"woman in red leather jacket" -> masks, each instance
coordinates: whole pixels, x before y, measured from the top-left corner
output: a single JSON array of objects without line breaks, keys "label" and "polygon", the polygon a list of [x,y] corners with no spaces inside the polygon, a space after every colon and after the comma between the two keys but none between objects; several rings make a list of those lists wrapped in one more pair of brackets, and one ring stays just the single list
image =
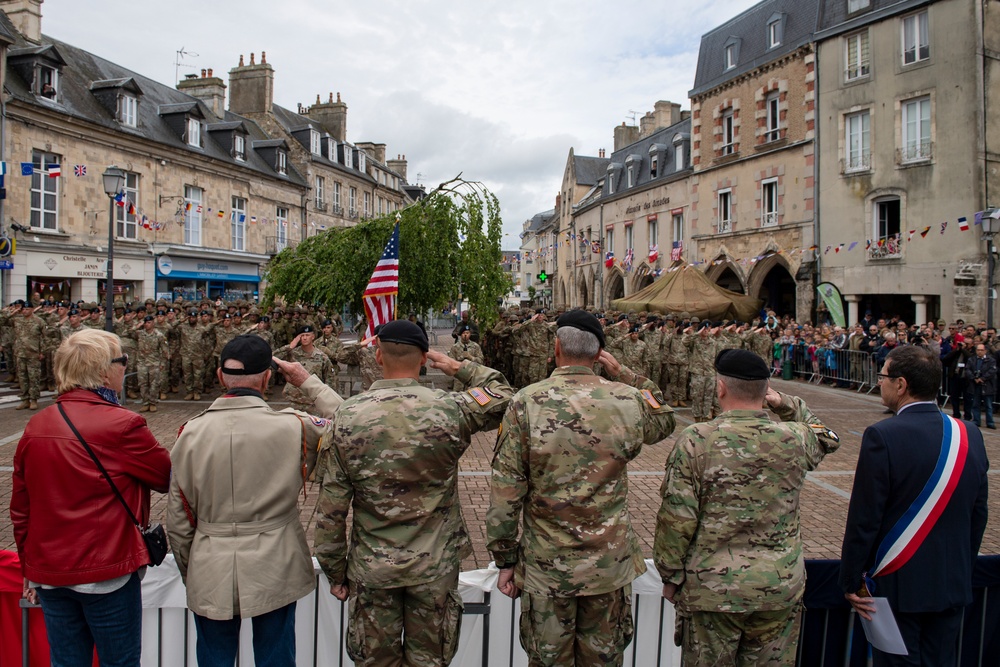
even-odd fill
[{"label": "woman in red leather jacket", "polygon": [[[75,435],[55,404],[35,414],[26,427],[15,452],[10,514],[25,581],[25,597],[32,601],[41,600],[53,665],[91,665],[95,645],[101,664],[139,666],[141,647],[141,577],[150,561],[141,535],[79,439]],[[170,455],[156,440],[143,417],[118,404],[127,364],[117,336],[94,328],[74,333],[62,343],[54,355],[53,366],[59,395],[57,401],[107,471],[140,523],[149,523],[150,489],[166,493],[170,477]]]}]

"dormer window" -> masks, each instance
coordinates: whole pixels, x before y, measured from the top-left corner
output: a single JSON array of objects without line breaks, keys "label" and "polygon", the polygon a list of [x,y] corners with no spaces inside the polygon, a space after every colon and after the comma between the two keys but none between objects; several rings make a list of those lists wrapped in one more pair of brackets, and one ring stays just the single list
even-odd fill
[{"label": "dormer window", "polygon": [[358,156],[358,168],[362,173],[366,173],[366,153],[363,151],[359,151]]},{"label": "dormer window", "polygon": [[349,146],[345,144],[343,152],[344,154],[344,165],[349,168],[353,168],[353,149]]},{"label": "dormer window", "polygon": [[281,174],[287,174],[287,154],[283,151],[280,150],[276,152],[276,171]]},{"label": "dormer window", "polygon": [[736,44],[731,44],[725,47],[725,69],[732,69],[736,64],[737,59],[736,52]]},{"label": "dormer window", "polygon": [[636,185],[637,181],[637,169],[641,162],[641,158],[636,155],[630,155],[625,159],[626,173],[626,188],[630,188]]},{"label": "dormer window", "polygon": [[118,119],[121,124],[133,128],[137,126],[137,110],[138,102],[137,98],[131,95],[123,94],[119,96],[119,108]]},{"label": "dormer window", "polygon": [[848,8],[848,13],[852,13],[860,11],[866,9],[870,6],[870,0],[847,0]]},{"label": "dormer window", "polygon": [[234,133],[233,138],[233,156],[235,160],[241,161],[245,161],[246,157],[246,140],[243,134],[238,133]]},{"label": "dormer window", "polygon": [[186,143],[191,146],[196,147],[201,147],[201,124],[199,120],[195,118],[188,118],[186,126]]},{"label": "dormer window", "polygon": [[58,72],[55,68],[43,65],[39,65],[37,71],[37,78],[36,93],[48,99],[56,100],[58,92],[58,81],[59,77]]},{"label": "dormer window", "polygon": [[310,135],[310,152],[314,155],[322,155],[321,144],[321,138],[320,133],[314,130],[311,130]]},{"label": "dormer window", "polygon": [[784,21],[782,16],[779,12],[771,17],[767,24],[767,41],[768,49],[774,48],[780,45],[783,40],[783,25]]},{"label": "dormer window", "polygon": [[337,145],[336,141],[329,137],[328,142],[328,159],[333,162],[337,162]]}]

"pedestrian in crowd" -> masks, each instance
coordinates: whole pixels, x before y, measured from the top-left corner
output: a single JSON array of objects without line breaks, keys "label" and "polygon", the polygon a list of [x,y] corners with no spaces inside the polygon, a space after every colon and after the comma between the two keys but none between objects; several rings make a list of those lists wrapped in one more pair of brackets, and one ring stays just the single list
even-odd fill
[{"label": "pedestrian in crowd", "polygon": [[[711,422],[691,425],[681,433],[666,464],[666,473],[661,489],[662,503],[657,519],[654,558],[664,584],[663,595],[677,606],[678,636],[686,665],[794,665],[805,582],[799,519],[799,498],[806,474],[839,446],[839,439],[812,414],[802,400],[768,387],[769,369],[760,357],[742,349],[721,351],[715,359],[716,383],[722,414]],[[761,408],[765,403],[783,422],[775,424]]]},{"label": "pedestrian in crowd", "polygon": [[941,362],[949,378],[949,388],[951,392],[952,416],[957,419],[963,418],[962,408],[964,408],[964,418],[967,422],[972,420],[971,402],[967,393],[968,388],[965,376],[965,370],[967,362],[974,354],[971,341],[966,341],[963,334],[954,334],[952,338],[952,349],[941,357]]},{"label": "pedestrian in crowd", "polygon": [[[178,324],[176,328],[179,333],[182,364],[183,380],[186,392],[183,400],[200,400],[204,385],[205,351],[207,347],[205,338],[206,328],[198,322],[198,313],[194,308],[188,311],[187,321]],[[161,388],[164,382],[161,378]]]},{"label": "pedestrian in crowd", "polygon": [[329,435],[329,422],[342,398],[299,364],[275,361],[289,383],[300,388],[309,399],[313,415],[289,409],[276,413],[261,396],[271,376],[272,350],[261,337],[246,335],[234,338],[222,350],[216,375],[225,392],[203,413],[184,424],[171,453],[173,470],[167,502],[167,527],[173,552],[186,589],[188,607],[194,614],[197,637],[196,652],[200,667],[232,667],[236,658],[242,619],[253,619],[254,662],[262,667],[295,666],[294,614],[297,600],[315,590],[315,574],[299,514],[298,498],[315,463],[319,441]]},{"label": "pedestrian in crowd", "polygon": [[[346,400],[334,417],[329,450],[324,452],[314,551],[337,599],[349,601],[348,654],[358,666],[395,665],[447,666],[456,652],[463,606],[457,590],[460,561],[471,553],[471,542],[460,511],[457,489],[458,464],[474,433],[496,427],[513,391],[499,372],[469,361],[459,362],[429,348],[427,338],[415,323],[400,319],[381,326],[375,354],[386,378],[375,382],[368,391]],[[450,393],[419,384],[419,368],[430,359],[432,366],[463,382],[467,391]],[[353,508],[353,523],[349,541],[346,519]]]},{"label": "pedestrian in crowd", "polygon": [[993,402],[996,390],[997,368],[996,358],[988,352],[985,343],[978,343],[975,348],[975,355],[967,359],[965,370],[966,387],[966,395],[971,403],[972,420],[978,427],[982,428],[981,414],[985,413],[986,427],[990,429],[996,429],[993,414]]},{"label": "pedestrian in crowd", "polygon": [[[10,513],[15,541],[24,574],[24,595],[31,603],[41,602],[53,665],[91,665],[95,646],[100,664],[138,667],[140,663],[142,627],[141,580],[150,561],[145,543],[122,502],[144,527],[149,519],[150,489],[165,493],[170,477],[170,454],[160,446],[141,416],[118,405],[127,365],[117,335],[91,328],[64,339],[54,356],[57,401],[30,419],[15,449]],[[95,455],[107,474],[98,470]]]},{"label": "pedestrian in crowd", "polygon": [[933,354],[916,346],[905,346],[892,351],[880,371],[881,402],[896,415],[865,429],[851,495],[842,552],[839,583],[849,603],[866,619],[875,612],[870,594],[887,598],[908,651],[908,656],[890,655],[873,648],[875,667],[902,665],[954,665],[959,654],[958,639],[965,607],[972,602],[971,574],[987,522],[988,462],[981,432],[971,424],[942,415],[935,402],[941,376],[941,364]]},{"label": "pedestrian in crowd", "polygon": [[[604,349],[605,337],[597,318],[583,310],[573,310],[558,318],[555,347],[556,371],[548,378],[519,391],[511,401],[500,428],[494,459],[490,507],[487,517],[487,545],[500,571],[498,589],[512,598],[521,593],[521,642],[532,665],[621,665],[624,649],[632,639],[631,582],[645,571],[641,550],[629,521],[627,463],[638,455],[642,446],[665,439],[674,429],[674,415],[653,382],[619,363]],[[591,368],[599,361],[612,380],[597,377]]]},{"label": "pedestrian in crowd", "polygon": [[[462,329],[459,340],[453,345],[448,354],[448,356],[460,362],[467,360],[481,365],[484,364],[484,356],[481,347],[476,343],[471,341],[471,328],[467,326]],[[462,380],[454,379],[453,391],[460,391],[463,386]]]}]

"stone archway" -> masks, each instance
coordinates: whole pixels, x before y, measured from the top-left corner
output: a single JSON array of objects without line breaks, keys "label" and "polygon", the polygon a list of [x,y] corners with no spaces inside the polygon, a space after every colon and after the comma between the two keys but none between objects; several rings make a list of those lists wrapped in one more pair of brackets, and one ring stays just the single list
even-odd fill
[{"label": "stone archway", "polygon": [[586,277],[582,272],[577,283],[577,290],[578,300],[575,306],[582,308],[586,308],[591,305],[590,300],[590,287]]},{"label": "stone archway", "polygon": [[610,272],[606,279],[605,300],[606,307],[610,307],[610,302],[615,299],[624,298],[625,294],[625,286],[623,274],[616,270]]},{"label": "stone archway", "polygon": [[716,258],[705,272],[708,279],[717,285],[735,292],[747,294],[747,278],[742,268],[727,255],[723,254]]},{"label": "stone archway", "polygon": [[648,266],[644,264],[637,268],[636,274],[631,281],[632,285],[632,289],[629,293],[632,294],[641,290],[653,283],[654,278]]},{"label": "stone archway", "polygon": [[745,293],[745,289],[740,279],[730,266],[726,266],[720,275],[715,281],[717,285],[731,291],[739,293]]},{"label": "stone archway", "polygon": [[781,255],[772,254],[759,261],[754,268],[749,277],[747,293],[751,296],[760,299],[764,302],[764,308],[774,310],[779,316],[787,314],[792,315],[797,315],[797,284],[786,261]]}]

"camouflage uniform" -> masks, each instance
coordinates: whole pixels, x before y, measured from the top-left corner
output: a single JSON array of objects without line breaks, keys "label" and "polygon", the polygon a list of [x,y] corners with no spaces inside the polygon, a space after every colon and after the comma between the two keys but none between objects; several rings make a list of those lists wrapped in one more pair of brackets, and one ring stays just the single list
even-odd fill
[{"label": "camouflage uniform", "polygon": [[343,359],[346,364],[359,367],[361,378],[362,390],[367,391],[374,382],[382,378],[382,370],[375,359],[375,346],[362,346],[357,342],[343,346]]},{"label": "camouflage uniform", "polygon": [[[459,361],[463,361],[468,360],[478,364],[484,364],[484,359],[483,352],[480,346],[470,340],[467,344],[460,339],[452,347],[447,355]],[[456,378],[453,385],[453,391],[462,391],[465,386],[461,381]]]},{"label": "camouflage uniform", "polygon": [[522,381],[529,385],[545,379],[548,375],[548,359],[553,355],[554,347],[554,325],[533,318],[527,322],[514,327],[515,331],[521,331],[521,340],[519,345],[524,351],[522,374]]},{"label": "camouflage uniform", "polygon": [[720,348],[718,339],[710,334],[704,336],[699,333],[691,338],[689,351],[690,387],[693,415],[696,421],[706,421],[711,418],[716,393],[715,388],[715,373],[714,364],[715,358]]},{"label": "camouflage uniform", "polygon": [[[180,336],[178,328],[185,321],[179,321],[171,324],[165,317],[161,323],[160,317],[157,316],[154,321],[154,328],[164,336],[168,341],[168,346],[171,336],[175,336],[177,340],[178,356],[180,356]],[[159,392],[163,398],[166,398],[167,392],[171,390],[171,380],[170,373],[159,373]]]},{"label": "camouflage uniform", "polygon": [[41,318],[33,314],[29,317],[19,313],[14,321],[15,331],[14,352],[17,365],[17,371],[21,389],[20,398],[24,407],[36,406],[40,395],[42,363],[40,358],[45,342],[45,323]]},{"label": "camouflage uniform", "polygon": [[644,374],[655,384],[659,387],[660,381],[662,358],[662,348],[663,332],[658,328],[650,330],[646,330],[642,335],[642,339],[646,346],[645,356],[643,362]]},{"label": "camouflage uniform", "polygon": [[204,356],[204,327],[196,323],[192,325],[186,320],[176,325],[179,333],[182,362],[183,379],[186,393],[185,399],[200,394],[203,390]]},{"label": "camouflage uniform", "polygon": [[53,354],[59,346],[62,340],[60,325],[60,318],[55,311],[43,314],[42,318],[45,323],[45,327],[43,347],[43,354],[45,355],[42,379],[42,386],[46,386],[50,391],[54,389],[55,383],[53,368]]},{"label": "camouflage uniform", "polygon": [[692,336],[679,330],[672,332],[666,342],[666,352],[665,356],[669,381],[669,397],[675,406],[684,405],[688,395],[689,373],[689,358]]},{"label": "camouflage uniform", "polygon": [[[291,347],[285,346],[273,352],[273,356],[286,361],[297,362],[303,365],[307,371],[318,378],[322,382],[336,391],[336,374],[333,370],[329,357],[322,351],[314,346],[312,351],[307,353],[302,346]],[[309,412],[312,402],[304,392],[290,383],[286,383],[283,392],[284,397],[291,402],[294,409]]]},{"label": "camouflage uniform", "polygon": [[14,323],[19,314],[8,311],[0,311],[0,346],[3,350],[8,372],[11,377],[11,382],[16,381],[16,364],[13,349],[14,349],[15,331]]},{"label": "camouflage uniform", "polygon": [[[673,411],[661,402],[658,388],[645,377],[623,368],[633,387],[596,376],[589,367],[558,367],[549,378],[519,391],[511,401],[500,428],[493,465],[490,508],[487,517],[487,546],[499,567],[515,567],[515,584],[522,589],[522,644],[534,665],[619,665],[632,634],[630,583],[646,570],[641,549],[629,521],[627,463],[638,455],[643,444],[655,443],[670,435],[675,425]],[[523,531],[518,541],[518,528],[523,507]]]},{"label": "camouflage uniform", "polygon": [[658,516],[654,552],[656,566],[664,582],[680,586],[676,598],[684,660],[699,665],[794,665],[801,596],[804,592],[805,576],[799,520],[799,494],[807,474],[840,444],[798,397],[782,395],[782,404],[774,411],[785,423],[772,422],[765,411],[731,410],[709,423],[692,425],[682,432],[666,464],[666,474],[661,489],[662,504]]},{"label": "camouflage uniform", "polygon": [[133,332],[132,336],[136,342],[136,359],[138,383],[142,405],[155,408],[159,397],[159,390],[161,386],[160,377],[169,366],[169,343],[162,333],[154,327],[149,333],[143,328]]},{"label": "camouflage uniform", "polygon": [[618,360],[621,365],[633,370],[648,377],[645,372],[645,362],[647,355],[647,347],[645,342],[641,340],[632,341],[631,334],[620,338],[615,342],[614,347],[609,347],[608,351]]},{"label": "camouflage uniform", "polygon": [[[500,373],[481,365],[466,363],[455,376],[471,388],[468,392],[450,393],[421,386],[416,379],[379,380],[367,392],[342,403],[333,421],[330,448],[321,454],[323,479],[318,505],[315,554],[332,585],[349,582],[350,594],[347,650],[357,665],[447,665],[457,647],[462,605],[456,589],[458,569],[462,559],[471,554],[471,542],[460,511],[457,490],[458,461],[469,445],[473,433],[496,427],[512,391]],[[346,520],[351,507],[354,513],[349,546]],[[401,639],[405,625],[405,648]]]}]

